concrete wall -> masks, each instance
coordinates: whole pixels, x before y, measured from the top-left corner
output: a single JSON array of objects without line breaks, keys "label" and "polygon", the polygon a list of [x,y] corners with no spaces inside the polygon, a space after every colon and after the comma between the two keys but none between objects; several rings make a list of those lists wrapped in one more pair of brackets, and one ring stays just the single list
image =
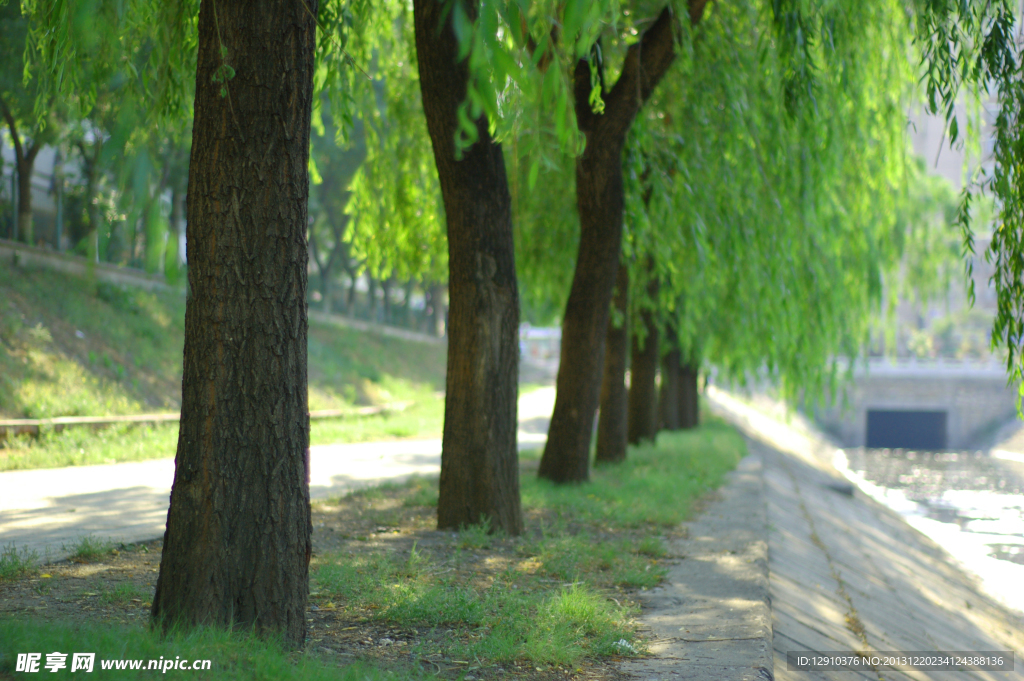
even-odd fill
[{"label": "concrete wall", "polygon": [[995,363],[914,362],[871,362],[867,372],[859,371],[847,393],[848,403],[846,410],[839,404],[818,411],[816,419],[821,427],[839,439],[843,446],[857,447],[866,445],[867,411],[874,410],[943,411],[947,413],[947,446],[951,449],[968,448],[981,436],[1015,416],[1017,387],[1007,385],[1005,366]]}]

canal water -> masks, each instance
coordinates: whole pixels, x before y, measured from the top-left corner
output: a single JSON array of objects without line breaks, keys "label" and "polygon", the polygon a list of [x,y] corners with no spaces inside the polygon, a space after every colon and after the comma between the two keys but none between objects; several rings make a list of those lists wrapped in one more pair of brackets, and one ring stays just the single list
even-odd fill
[{"label": "canal water", "polygon": [[985,591],[1015,610],[1024,614],[1024,454],[999,449],[953,452],[918,452],[895,449],[874,449],[857,448],[836,451],[834,465],[862,491],[903,516],[906,521],[947,550],[966,570],[979,578]]}]

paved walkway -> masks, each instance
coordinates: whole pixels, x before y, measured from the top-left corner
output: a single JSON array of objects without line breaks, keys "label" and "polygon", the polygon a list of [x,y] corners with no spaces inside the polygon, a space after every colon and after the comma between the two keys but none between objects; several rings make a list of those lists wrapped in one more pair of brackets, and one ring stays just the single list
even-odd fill
[{"label": "paved walkway", "polygon": [[[14,545],[35,551],[44,559],[54,560],[65,557],[70,551],[64,550],[86,536],[130,542],[152,539],[163,535],[174,469],[172,458],[151,461],[0,473],[0,546]],[[353,490],[389,481],[398,482],[417,475],[438,475],[440,468],[441,439],[426,439],[315,446],[310,451],[311,497],[315,499],[342,495]],[[544,388],[524,395],[520,401],[520,449],[536,447],[544,443],[546,428],[538,434],[538,422],[550,414],[553,407],[554,388]]]}]

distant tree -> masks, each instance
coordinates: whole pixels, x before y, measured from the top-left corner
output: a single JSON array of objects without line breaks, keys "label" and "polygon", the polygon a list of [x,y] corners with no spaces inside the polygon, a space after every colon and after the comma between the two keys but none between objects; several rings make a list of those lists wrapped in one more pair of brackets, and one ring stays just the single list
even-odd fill
[{"label": "distant tree", "polygon": [[334,283],[339,269],[353,270],[349,229],[351,219],[346,209],[351,199],[350,185],[366,156],[365,134],[361,123],[357,123],[345,141],[338,141],[342,131],[329,112],[329,103],[323,97],[320,110],[321,129],[313,135],[312,153],[315,164],[316,175],[311,203],[311,212],[315,212],[309,230],[310,252],[319,275],[323,309],[330,313],[334,299]]},{"label": "distant tree", "polygon": [[0,112],[10,134],[15,154],[15,167],[17,178],[17,211],[14,237],[32,245],[35,241],[33,225],[32,178],[36,159],[43,146],[56,141],[59,133],[57,119],[52,110],[43,118],[35,114],[37,91],[33,83],[25,84],[25,65],[23,57],[26,43],[28,22],[21,12],[19,1],[0,4]]}]

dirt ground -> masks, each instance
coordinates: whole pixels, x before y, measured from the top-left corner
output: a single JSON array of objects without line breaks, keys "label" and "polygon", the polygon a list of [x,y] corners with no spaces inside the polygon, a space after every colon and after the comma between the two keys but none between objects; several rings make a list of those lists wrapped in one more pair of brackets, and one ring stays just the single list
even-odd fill
[{"label": "dirt ground", "polygon": [[[474,634],[471,629],[405,627],[374,620],[371,612],[335,604],[316,593],[314,584],[308,611],[309,629],[306,651],[338,664],[360,660],[399,672],[420,672],[453,679],[513,678],[534,681],[574,679],[622,681],[615,658],[595,659],[569,666],[537,665],[525,660],[500,664],[453,659],[442,654],[443,645],[456,637],[468,642]],[[330,553],[393,552],[400,556],[414,549],[449,571],[453,580],[484,587],[513,561],[524,562],[512,539],[494,540],[485,547],[468,546],[456,533],[435,531],[435,508],[403,504],[408,490],[388,489],[313,506],[314,564],[319,556]],[[50,621],[73,622],[110,622],[145,627],[158,575],[162,541],[156,540],[134,545],[121,545],[88,562],[69,560],[42,566],[36,574],[16,581],[0,582],[0,617],[27,616]],[[527,513],[527,527],[536,532],[544,518],[537,513]],[[617,589],[616,599],[633,601],[628,590]]]}]

